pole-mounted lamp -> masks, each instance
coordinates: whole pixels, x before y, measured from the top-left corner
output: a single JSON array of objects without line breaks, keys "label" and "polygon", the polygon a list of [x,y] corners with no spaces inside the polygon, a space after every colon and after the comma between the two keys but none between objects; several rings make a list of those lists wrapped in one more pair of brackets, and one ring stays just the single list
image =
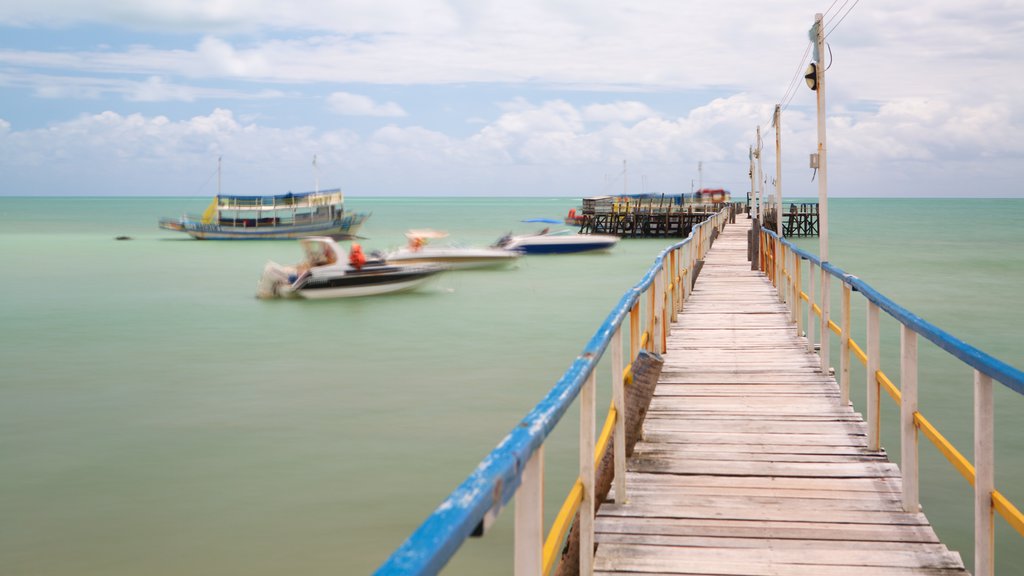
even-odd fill
[{"label": "pole-mounted lamp", "polygon": [[811,90],[816,91],[818,82],[817,77],[817,64],[813,62],[809,64],[804,77],[806,82],[808,86]]}]

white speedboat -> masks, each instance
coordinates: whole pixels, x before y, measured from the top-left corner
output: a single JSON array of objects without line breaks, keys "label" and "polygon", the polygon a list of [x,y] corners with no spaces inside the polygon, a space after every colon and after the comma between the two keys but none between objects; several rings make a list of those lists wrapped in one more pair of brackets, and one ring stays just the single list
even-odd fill
[{"label": "white speedboat", "polygon": [[494,247],[517,251],[527,254],[541,254],[574,253],[592,251],[609,250],[619,242],[619,236],[594,234],[587,235],[575,233],[571,230],[563,230],[554,232],[544,229],[540,233],[531,235],[507,235],[495,242]]},{"label": "white speedboat", "polygon": [[430,230],[411,230],[405,234],[410,242],[402,248],[381,254],[381,258],[390,264],[438,264],[453,269],[496,268],[511,265],[521,256],[520,252],[503,248],[487,247],[434,246],[427,244],[431,240],[447,237],[447,233]]},{"label": "white speedboat", "polygon": [[447,268],[437,265],[390,265],[381,261],[367,261],[358,244],[353,244],[346,261],[341,260],[342,251],[334,239],[327,237],[313,237],[299,240],[307,257],[297,266],[285,266],[272,262],[268,262],[258,283],[257,294],[258,298],[295,297],[315,299],[368,296],[406,291],[417,288]]}]

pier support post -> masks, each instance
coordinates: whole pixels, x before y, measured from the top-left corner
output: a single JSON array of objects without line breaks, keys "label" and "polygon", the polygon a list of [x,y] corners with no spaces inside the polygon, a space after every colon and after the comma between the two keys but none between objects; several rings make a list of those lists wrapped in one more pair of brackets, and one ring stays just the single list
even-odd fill
[{"label": "pier support post", "polygon": [[880,367],[880,310],[878,306],[869,300],[867,306],[866,353],[867,358],[866,365],[868,444],[868,449],[875,452],[880,451],[880,388],[877,378],[877,373]]},{"label": "pier support post", "polygon": [[992,379],[975,370],[974,379],[974,464],[976,473],[975,484],[975,510],[974,521],[975,543],[975,576],[994,576],[994,509],[992,497],[994,489],[994,423]]},{"label": "pier support post", "polygon": [[751,264],[751,270],[760,270],[760,223],[755,219],[752,224],[749,249]]},{"label": "pier support post", "polygon": [[534,452],[524,467],[520,486],[516,492],[514,514],[514,575],[519,576],[535,575],[542,573],[543,559],[542,551],[544,538],[543,515],[543,445]]},{"label": "pier support post", "polygon": [[579,511],[580,531],[580,552],[579,575],[584,576],[591,576],[593,572],[594,549],[595,489],[595,467],[594,462],[595,440],[595,376],[592,372],[582,387],[580,394],[579,464],[583,495]]},{"label": "pier support post", "polygon": [[918,410],[918,345],[917,334],[904,324],[901,328],[901,366],[900,370],[901,412],[900,426],[901,432],[901,456],[900,467],[902,475],[903,501],[904,512],[920,513],[919,492],[918,438],[915,416]]},{"label": "pier support post", "polygon": [[840,357],[841,372],[840,377],[841,404],[844,408],[849,405],[850,395],[850,321],[851,313],[850,309],[851,287],[843,281],[842,288],[841,336]]}]

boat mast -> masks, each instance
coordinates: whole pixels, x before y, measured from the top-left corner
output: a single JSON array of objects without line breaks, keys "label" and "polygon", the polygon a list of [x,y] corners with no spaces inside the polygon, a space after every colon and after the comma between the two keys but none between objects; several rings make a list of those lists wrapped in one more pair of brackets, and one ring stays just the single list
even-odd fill
[{"label": "boat mast", "polygon": [[317,157],[315,153],[313,159],[313,165],[315,181],[315,192],[318,193],[319,191],[319,181],[317,165]]},{"label": "boat mast", "polygon": [[222,160],[222,156],[218,156],[218,173],[217,171],[218,179],[218,184],[217,195],[220,196],[221,194],[221,172]]}]

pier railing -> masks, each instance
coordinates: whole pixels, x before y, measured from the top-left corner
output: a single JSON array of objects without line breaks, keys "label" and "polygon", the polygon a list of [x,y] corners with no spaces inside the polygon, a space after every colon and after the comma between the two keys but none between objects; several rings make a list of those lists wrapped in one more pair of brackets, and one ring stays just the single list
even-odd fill
[{"label": "pier railing", "polygon": [[[822,372],[830,369],[830,334],[840,336],[840,400],[843,405],[849,404],[851,354],[866,367],[868,444],[870,450],[879,451],[881,423],[880,395],[883,389],[900,409],[901,468],[904,511],[919,512],[918,438],[923,433],[974,488],[975,576],[994,575],[994,513],[999,513],[1011,527],[1024,537],[1024,515],[994,485],[994,441],[993,380],[1024,396],[1024,372],[969,345],[900,306],[861,280],[778,237],[774,232],[762,228],[759,246],[760,266],[778,289],[779,298],[789,304],[792,321],[798,334],[806,333],[809,350],[819,341]],[[958,451],[918,409],[918,336],[922,336],[974,370],[974,460],[973,464]],[[880,369],[880,310],[900,323],[900,362],[899,387]],[[852,292],[859,292],[867,300],[866,349],[861,348],[850,336],[850,301]],[[830,317],[830,295],[833,279],[838,279],[842,290],[840,323],[833,322]],[[808,292],[803,291],[802,275],[806,267]]]},{"label": "pier railing", "polygon": [[[615,468],[614,478],[616,498],[625,498],[625,464],[624,387],[630,379],[631,365],[623,366],[623,329],[628,330],[630,359],[635,359],[641,347],[653,352],[663,352],[670,324],[688,295],[697,261],[702,260],[716,234],[728,220],[729,209],[723,209],[696,226],[686,239],[663,250],[641,281],[624,295],[553,388],[385,562],[375,573],[379,575],[437,574],[469,536],[482,536],[495,520],[501,509],[515,496],[514,559],[516,575],[549,574],[555,565],[575,515],[579,512],[580,536],[580,574],[592,574],[594,531],[595,460],[601,458],[610,441],[613,445]],[[546,536],[543,525],[543,462],[545,441],[578,397],[580,401],[579,475]],[[595,440],[596,403],[595,396],[597,367],[609,348],[612,389],[612,402],[601,435]]]}]

